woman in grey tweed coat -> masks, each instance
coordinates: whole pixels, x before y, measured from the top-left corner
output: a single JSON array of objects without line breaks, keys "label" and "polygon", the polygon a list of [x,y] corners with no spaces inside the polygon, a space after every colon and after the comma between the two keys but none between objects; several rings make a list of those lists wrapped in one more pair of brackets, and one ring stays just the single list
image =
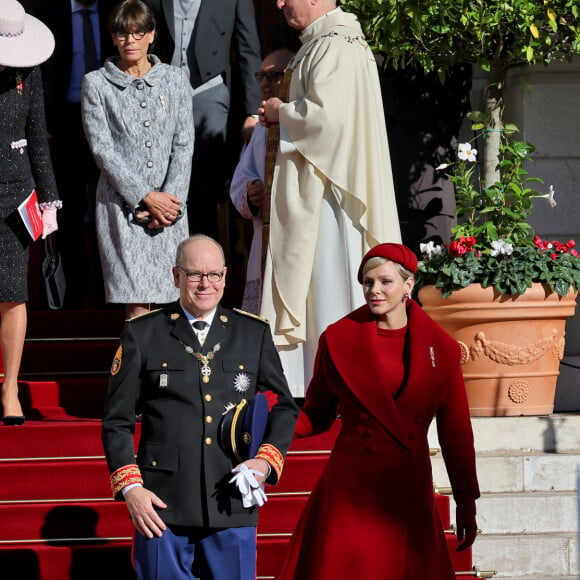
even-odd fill
[{"label": "woman in grey tweed coat", "polygon": [[149,311],[153,304],[163,304],[176,300],[178,293],[172,282],[171,270],[178,243],[188,236],[187,219],[180,219],[185,212],[194,140],[192,92],[188,78],[180,69],[161,63],[156,56],[147,54],[155,35],[155,20],[149,8],[139,0],[125,0],[112,12],[109,27],[120,56],[107,60],[102,68],[85,76],[82,89],[82,112],[86,136],[101,173],[97,189],[96,210],[97,235],[103,270],[107,303],[125,303],[127,318]]}]

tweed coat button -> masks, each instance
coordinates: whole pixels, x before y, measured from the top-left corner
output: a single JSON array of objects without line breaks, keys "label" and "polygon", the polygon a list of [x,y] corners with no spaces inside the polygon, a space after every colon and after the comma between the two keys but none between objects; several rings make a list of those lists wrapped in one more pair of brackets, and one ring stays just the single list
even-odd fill
[{"label": "tweed coat button", "polygon": [[213,442],[212,438],[211,437],[207,437],[205,440],[205,444],[207,445],[211,445]]},{"label": "tweed coat button", "polygon": [[146,141],[145,144],[145,146],[149,148],[150,147],[152,146],[152,142],[150,141]]},{"label": "tweed coat button", "polygon": [[144,101],[140,103],[140,105],[142,108],[146,108],[147,107],[147,103],[148,102]]},{"label": "tweed coat button", "polygon": [[150,127],[150,123],[151,125],[150,121],[146,120],[147,121],[144,121],[143,125],[146,127]]},{"label": "tweed coat button", "polygon": [[209,416],[206,416],[205,419],[206,423],[212,423],[213,421],[213,417]]},{"label": "tweed coat button", "polygon": [[149,168],[153,167],[153,163],[152,161],[148,161],[146,165],[147,165],[148,169]]}]

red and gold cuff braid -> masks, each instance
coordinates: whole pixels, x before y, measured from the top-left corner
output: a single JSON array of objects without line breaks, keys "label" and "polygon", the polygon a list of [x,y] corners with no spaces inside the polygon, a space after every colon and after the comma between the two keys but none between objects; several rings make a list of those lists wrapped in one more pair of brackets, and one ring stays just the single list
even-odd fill
[{"label": "red and gold cuff braid", "polygon": [[277,479],[280,479],[284,464],[284,458],[281,452],[274,446],[270,444],[264,444],[259,447],[257,454],[255,456],[256,459],[262,459],[268,462],[273,469],[276,473]]},{"label": "red and gold cuff braid", "polygon": [[110,481],[113,497],[116,497],[121,490],[128,485],[136,483],[143,485],[143,480],[139,468],[136,464],[131,464],[122,467],[113,472],[110,477]]}]

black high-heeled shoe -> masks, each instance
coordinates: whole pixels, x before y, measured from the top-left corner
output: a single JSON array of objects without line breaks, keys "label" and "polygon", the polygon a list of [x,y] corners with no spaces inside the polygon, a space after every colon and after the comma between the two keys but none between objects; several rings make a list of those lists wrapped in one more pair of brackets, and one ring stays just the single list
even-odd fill
[{"label": "black high-heeled shoe", "polygon": [[25,421],[25,417],[23,416],[6,416],[1,419],[3,420],[2,421],[4,426],[19,426],[23,425]]}]

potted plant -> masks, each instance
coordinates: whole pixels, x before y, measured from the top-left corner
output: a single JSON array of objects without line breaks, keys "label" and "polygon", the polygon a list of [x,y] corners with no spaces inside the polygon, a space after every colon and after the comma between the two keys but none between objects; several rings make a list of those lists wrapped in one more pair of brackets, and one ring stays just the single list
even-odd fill
[{"label": "potted plant", "polygon": [[[470,143],[460,143],[456,162],[441,165],[438,169],[451,171],[449,177],[455,186],[458,212],[463,220],[452,229],[452,241],[446,245],[420,244],[425,258],[419,264],[417,286],[424,309],[457,339],[461,347],[463,368],[472,415],[498,415],[547,414],[552,413],[559,363],[563,355],[565,320],[574,314],[576,297],[580,284],[580,256],[572,239],[566,242],[542,240],[534,234],[528,222],[534,199],[543,200],[554,208],[557,204],[553,186],[546,194],[533,187],[542,185],[542,179],[529,177],[525,165],[534,149],[530,143],[516,140],[517,126],[505,125],[501,134],[498,180],[488,185],[479,176],[476,148]],[[482,130],[481,113],[470,114],[475,131]]]},{"label": "potted plant", "polygon": [[[425,309],[458,339],[463,351],[464,373],[473,415],[546,414],[552,412],[559,361],[563,353],[565,317],[573,315],[578,279],[578,261],[573,244],[536,240],[527,219],[535,196],[553,201],[553,191],[538,191],[533,188],[540,181],[527,176],[525,166],[534,147],[515,138],[516,128],[504,122],[506,76],[511,67],[567,60],[580,52],[580,9],[574,0],[442,0],[432,3],[409,0],[341,0],[344,9],[356,13],[373,50],[381,55],[383,66],[397,69],[410,67],[437,73],[442,83],[458,63],[467,62],[481,67],[488,74],[483,94],[483,112],[472,117],[481,142],[462,144],[456,161],[449,162],[450,178],[455,185],[457,210],[463,221],[453,229],[453,239],[446,249],[427,246],[428,258],[421,263],[420,298]],[[532,330],[529,318],[517,330],[515,320],[523,313],[547,321],[540,330]],[[483,149],[481,166],[461,157],[474,157],[473,149]],[[471,293],[476,290],[485,294],[484,302],[473,301]],[[510,337],[502,322],[517,333]],[[483,322],[483,313],[491,315],[490,322]],[[539,394],[547,386],[548,394]],[[542,368],[549,361],[551,369]],[[548,309],[547,315],[538,312]]]}]

